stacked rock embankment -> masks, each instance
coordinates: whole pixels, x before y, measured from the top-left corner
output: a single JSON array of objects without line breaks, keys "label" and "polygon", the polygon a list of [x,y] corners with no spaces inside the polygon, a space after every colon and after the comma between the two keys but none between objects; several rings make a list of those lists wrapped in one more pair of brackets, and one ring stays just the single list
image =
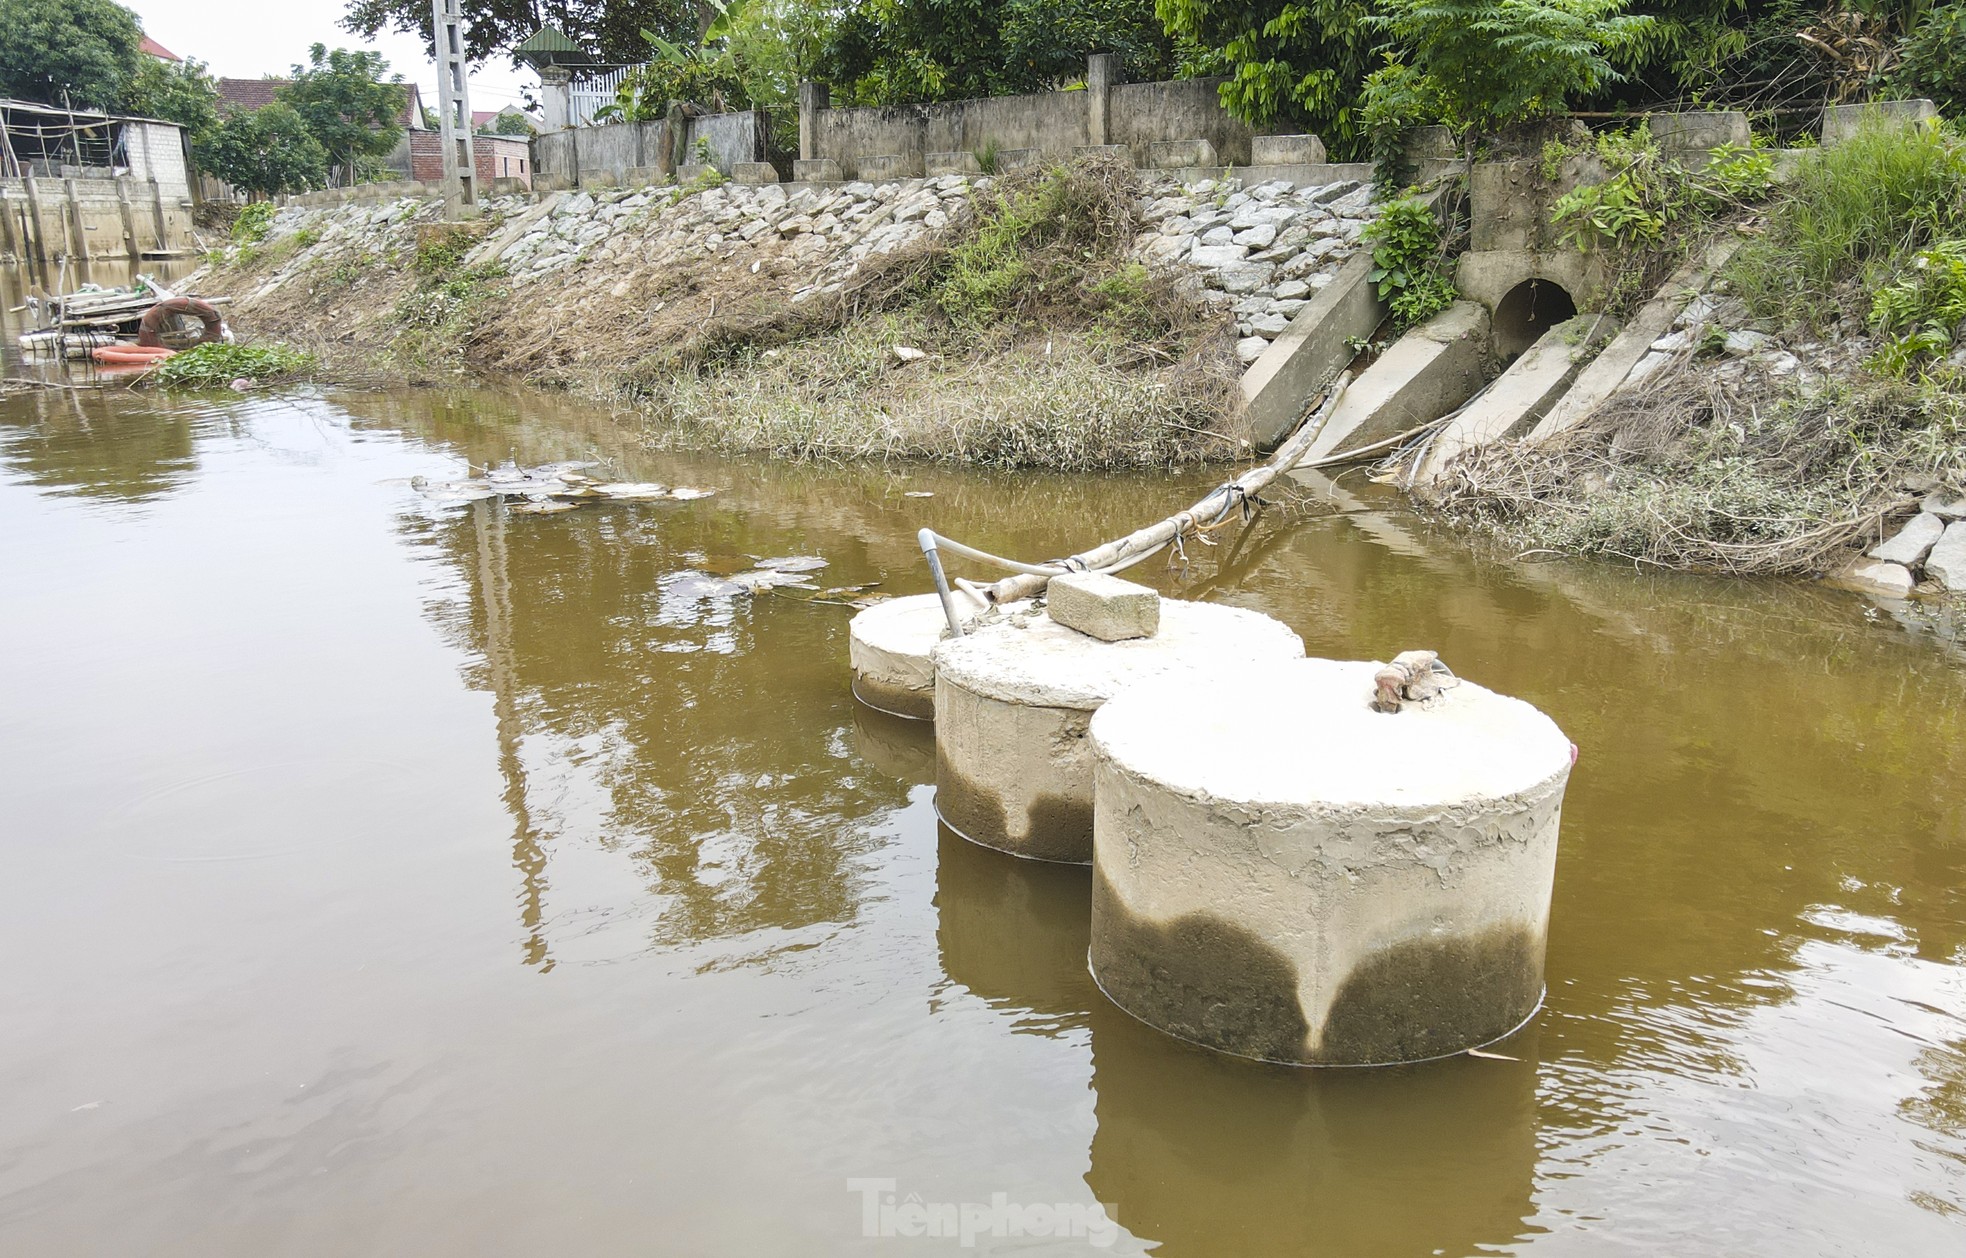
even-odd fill
[{"label": "stacked rock embankment", "polygon": [[[966,224],[999,183],[991,176],[948,175],[936,178],[820,185],[612,188],[490,201],[481,239],[457,268],[498,277],[510,300],[490,311],[466,350],[478,367],[524,373],[613,360],[625,367],[687,328],[747,306],[799,306],[815,297],[851,291],[870,263]],[[1235,317],[1242,361],[1252,361],[1352,254],[1373,211],[1370,187],[1353,182],[1303,188],[1277,181],[1246,188],[1232,178],[1183,184],[1171,176],[1138,174],[1136,261],[1181,278],[1196,299]],[[380,205],[292,206],[279,211],[262,246],[222,253],[217,281],[247,282],[233,320],[249,335],[297,336],[328,307],[329,340],[378,343],[387,337],[393,304],[414,281],[405,275],[419,241],[441,218],[438,201],[401,199]]]}]

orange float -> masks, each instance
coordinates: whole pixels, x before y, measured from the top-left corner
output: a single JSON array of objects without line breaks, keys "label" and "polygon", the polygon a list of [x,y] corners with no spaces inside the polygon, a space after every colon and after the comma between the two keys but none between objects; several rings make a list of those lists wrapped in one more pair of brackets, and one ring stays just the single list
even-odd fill
[{"label": "orange float", "polygon": [[162,361],[173,355],[176,351],[160,346],[144,346],[119,343],[114,345],[98,347],[91,351],[91,356],[98,364],[118,366],[148,366]]}]

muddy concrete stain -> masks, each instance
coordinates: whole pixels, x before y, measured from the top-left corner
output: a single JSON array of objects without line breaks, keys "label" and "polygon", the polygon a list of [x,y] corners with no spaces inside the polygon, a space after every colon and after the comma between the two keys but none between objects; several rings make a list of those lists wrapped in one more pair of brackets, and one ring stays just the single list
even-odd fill
[{"label": "muddy concrete stain", "polygon": [[1376,951],[1359,963],[1340,981],[1310,1059],[1329,1064],[1381,1064],[1419,1061],[1476,1047],[1509,1033],[1533,1013],[1543,996],[1544,946],[1541,937],[1525,927],[1498,927],[1468,935],[1446,934],[1402,941]]},{"label": "muddy concrete stain", "polygon": [[1006,806],[999,792],[978,783],[955,767],[943,748],[937,747],[936,809],[947,826],[978,844],[1032,860],[1074,864],[1089,863],[1092,844],[1093,809],[1088,802],[1048,793],[1038,795],[1026,809],[1024,838],[1012,838]]},{"label": "muddy concrete stain", "polygon": [[1283,953],[1247,929],[1207,913],[1189,913],[1164,924],[1136,915],[1120,900],[1095,865],[1092,896],[1091,967],[1101,987],[1118,1005],[1153,1025],[1183,1039],[1234,1054],[1274,1062],[1305,1061],[1309,1028],[1298,997],[1296,968]]}]

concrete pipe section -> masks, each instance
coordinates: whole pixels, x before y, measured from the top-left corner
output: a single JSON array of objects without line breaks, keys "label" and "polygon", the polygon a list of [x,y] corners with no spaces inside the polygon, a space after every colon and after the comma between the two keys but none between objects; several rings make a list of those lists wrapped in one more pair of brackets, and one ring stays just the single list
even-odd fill
[{"label": "concrete pipe section", "polygon": [[1168,679],[1130,688],[1100,710],[1091,723],[1097,803],[1090,962],[1095,979],[1114,1002],[1143,1021],[1185,1040],[1240,1056],[1287,1064],[1370,1065],[1426,1060],[1480,1046],[1520,1028],[1539,1008],[1561,802],[1573,759],[1572,745],[1552,720],[1530,705],[1462,681],[1428,702],[1387,715],[1370,709],[1378,664],[1306,660],[1252,674],[1236,684]]},{"label": "concrete pipe section", "polygon": [[1156,635],[1109,643],[1057,623],[1043,612],[1028,610],[944,643],[936,654],[936,807],[944,824],[972,842],[1027,858],[1083,864],[1092,860],[1093,772],[1087,729],[1094,712],[1123,687],[1157,677],[1300,660],[1303,641],[1285,625],[1257,612],[1215,605],[1162,599]]},{"label": "concrete pipe section", "polygon": [[[935,713],[935,667],[930,656],[947,631],[947,620],[938,595],[931,593],[890,599],[859,612],[851,619],[849,646],[853,694],[866,706],[891,715],[920,720],[933,720]],[[972,620],[985,613],[974,601],[958,594],[956,601],[958,614]]]}]

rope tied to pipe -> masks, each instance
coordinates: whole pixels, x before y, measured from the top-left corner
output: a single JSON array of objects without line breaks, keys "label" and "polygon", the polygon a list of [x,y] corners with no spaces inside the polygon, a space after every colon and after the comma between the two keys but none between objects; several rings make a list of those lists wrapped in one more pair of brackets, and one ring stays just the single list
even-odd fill
[{"label": "rope tied to pipe", "polygon": [[1370,706],[1373,711],[1389,714],[1398,713],[1408,704],[1424,707],[1436,701],[1445,689],[1458,685],[1460,680],[1435,652],[1426,650],[1404,651],[1375,673],[1373,697]]}]

